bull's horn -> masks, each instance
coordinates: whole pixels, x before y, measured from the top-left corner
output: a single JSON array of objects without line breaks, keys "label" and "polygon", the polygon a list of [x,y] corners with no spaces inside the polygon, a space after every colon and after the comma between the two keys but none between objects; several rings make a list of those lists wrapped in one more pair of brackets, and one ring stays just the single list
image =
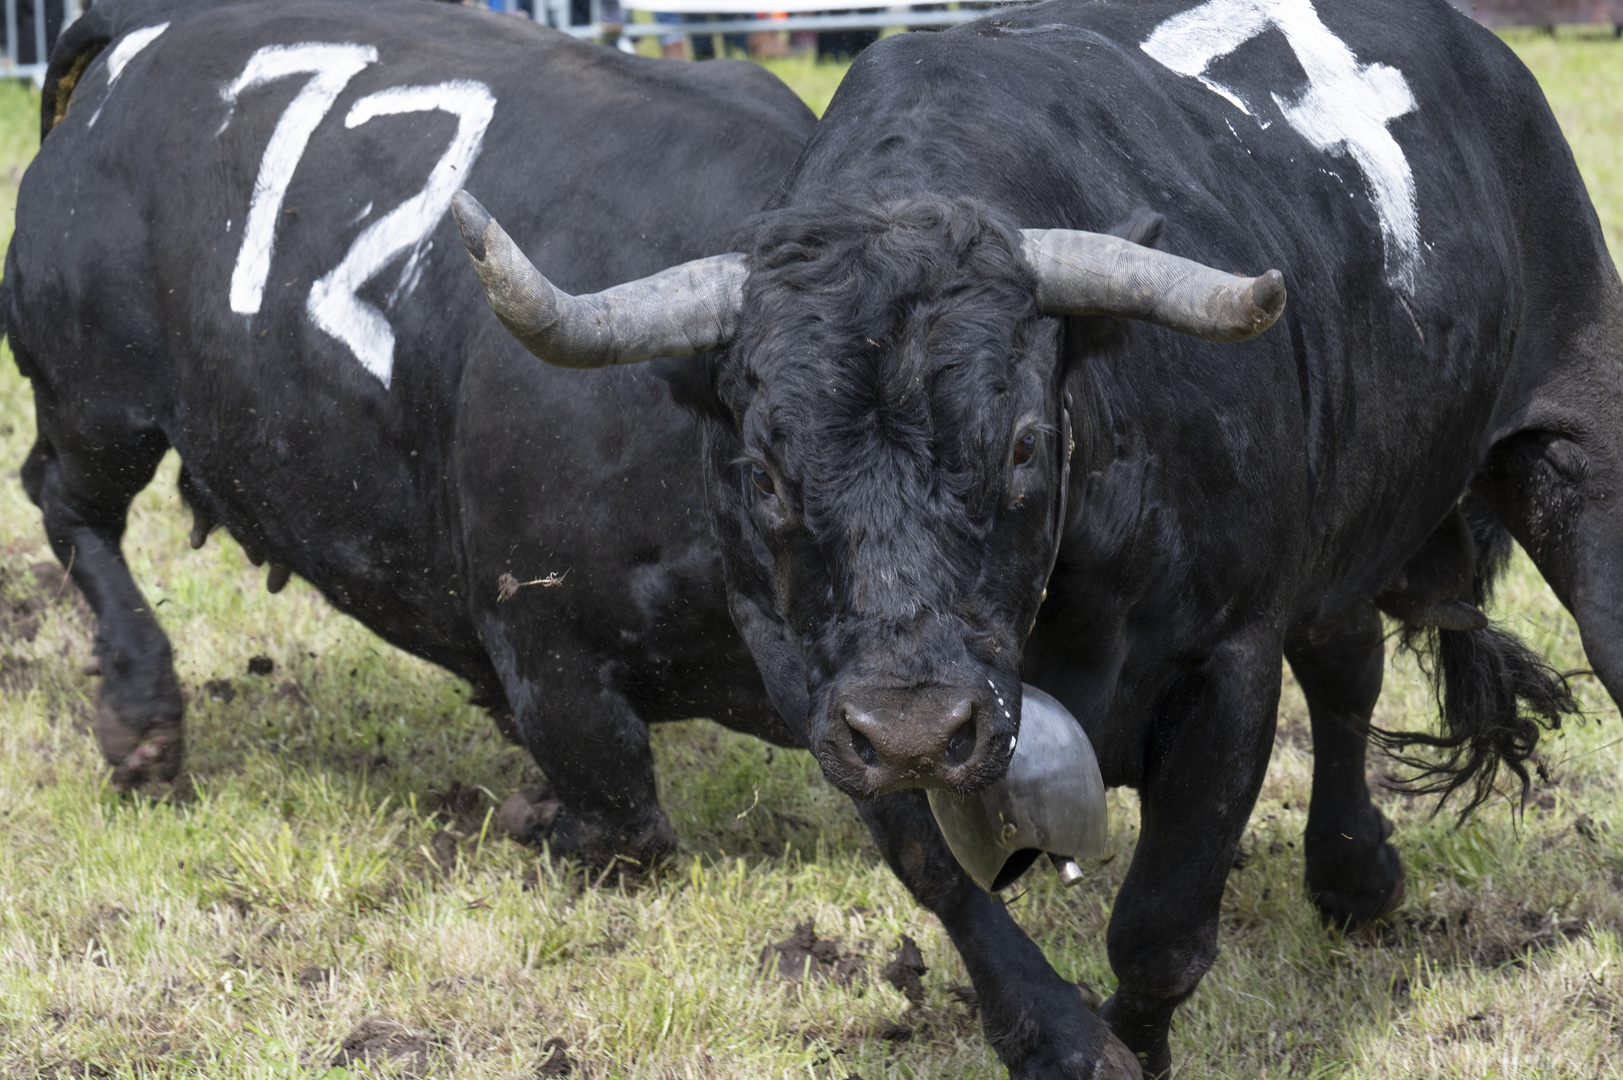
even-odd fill
[{"label": "bull's horn", "polygon": [[743,255],[729,254],[700,259],[590,295],[572,296],[556,288],[537,270],[489,213],[464,190],[453,199],[453,213],[490,305],[506,329],[536,356],[559,367],[590,368],[645,361],[659,356],[680,357],[714,348],[730,340],[737,322],[746,270]]},{"label": "bull's horn", "polygon": [[1083,231],[1024,229],[1023,251],[1038,277],[1037,305],[1045,314],[1116,316],[1143,320],[1209,340],[1229,342],[1247,339],[1269,328],[1281,314],[1287,298],[1283,277],[1276,269],[1254,278],[1238,276],[1115,237]]}]

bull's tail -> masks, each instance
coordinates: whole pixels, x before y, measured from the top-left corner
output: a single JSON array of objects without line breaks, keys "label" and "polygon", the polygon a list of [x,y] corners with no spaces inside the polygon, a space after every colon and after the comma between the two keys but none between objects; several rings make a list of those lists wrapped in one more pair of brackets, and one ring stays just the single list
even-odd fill
[{"label": "bull's tail", "polygon": [[[1372,730],[1372,738],[1402,764],[1418,771],[1403,787],[1414,793],[1440,795],[1439,806],[1462,789],[1468,798],[1459,815],[1461,822],[1493,794],[1501,765],[1520,781],[1520,797],[1525,802],[1530,786],[1528,768],[1543,730],[1559,730],[1564,717],[1581,712],[1567,679],[1513,634],[1494,624],[1475,629],[1451,629],[1406,625],[1400,633],[1403,646],[1415,652],[1432,684],[1442,720],[1440,734]],[[1513,545],[1507,532],[1480,501],[1469,495],[1463,504],[1479,554],[1472,585],[1478,607],[1489,599],[1494,583],[1507,566]]]}]

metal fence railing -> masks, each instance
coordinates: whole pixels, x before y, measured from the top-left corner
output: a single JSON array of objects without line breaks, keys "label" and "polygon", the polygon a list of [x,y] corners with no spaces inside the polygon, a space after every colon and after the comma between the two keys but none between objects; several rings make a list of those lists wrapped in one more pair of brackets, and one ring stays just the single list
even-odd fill
[{"label": "metal fence railing", "polygon": [[[617,39],[622,48],[630,48],[637,38],[671,34],[741,34],[759,31],[818,31],[873,30],[890,27],[939,28],[969,21],[1000,8],[1022,5],[1032,0],[980,0],[958,3],[877,3],[860,0],[622,0],[608,4],[595,0],[572,8],[577,20],[585,7],[586,21],[571,24],[572,0],[534,0],[534,19],[579,37],[596,40]],[[633,11],[707,17],[699,23],[675,23],[659,21],[633,22]],[[512,4],[514,0],[490,0],[490,5]]]},{"label": "metal fence railing", "polygon": [[0,75],[32,79],[38,85],[43,85],[50,50],[61,30],[79,17],[87,4],[83,0],[4,0],[3,50],[0,54]]},{"label": "metal fence railing", "polygon": [[[541,23],[585,39],[617,41],[628,50],[637,38],[675,33],[732,34],[759,31],[817,31],[872,30],[896,25],[912,28],[943,27],[977,18],[996,8],[1022,3],[1026,0],[979,0],[967,3],[895,3],[879,5],[857,0],[608,0],[483,0],[482,6],[528,16]],[[3,40],[0,44],[0,76],[27,78],[43,86],[50,50],[59,34],[88,8],[93,0],[0,0],[4,5]],[[704,23],[635,22],[632,11],[707,16]],[[762,11],[772,11],[772,18],[755,18]]]}]

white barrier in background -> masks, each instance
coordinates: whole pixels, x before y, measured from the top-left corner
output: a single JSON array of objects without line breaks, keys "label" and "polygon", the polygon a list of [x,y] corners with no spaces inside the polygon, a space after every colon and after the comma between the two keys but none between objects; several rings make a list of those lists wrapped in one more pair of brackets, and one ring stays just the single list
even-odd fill
[{"label": "white barrier in background", "polygon": [[[893,27],[944,27],[976,19],[998,9],[1020,6],[1031,0],[996,0],[948,9],[944,4],[878,4],[856,0],[618,0],[622,11],[709,15],[713,20],[700,23],[622,22],[615,27],[603,24],[599,0],[591,0],[591,23],[568,26],[569,0],[537,0],[536,19],[579,37],[597,37],[614,32],[623,40],[667,34],[724,34],[805,30],[828,31]],[[758,18],[764,14],[787,17]],[[914,10],[919,6],[936,10]]]},{"label": "white barrier in background", "polygon": [[[944,27],[972,20],[995,10],[1023,5],[1031,0],[996,0],[949,8],[939,4],[901,4],[877,5],[856,0],[620,0],[619,7],[629,16],[630,11],[710,15],[713,20],[699,23],[630,22],[605,23],[600,0],[589,0],[589,20],[586,24],[570,25],[571,0],[534,0],[534,20],[579,37],[597,39],[610,35],[618,36],[624,49],[636,38],[669,34],[726,34],[779,31],[875,29],[894,26]],[[48,38],[48,12],[61,12],[61,31],[81,15],[92,0],[4,0],[4,49],[0,56],[0,76],[27,78],[42,87],[54,38]],[[33,59],[28,64],[19,61],[20,12],[26,10],[33,18],[28,33]],[[516,0],[484,0],[491,9],[517,11]],[[783,18],[756,18],[767,12]]]},{"label": "white barrier in background", "polygon": [[[4,50],[0,57],[0,75],[31,79],[37,86],[43,86],[51,48],[54,44],[54,37],[47,38],[48,12],[59,12],[61,16],[60,32],[81,15],[86,5],[82,0],[4,0]],[[29,35],[33,60],[25,64],[18,61],[23,52],[19,38],[21,20],[19,14],[25,5],[32,17],[32,25]]]}]

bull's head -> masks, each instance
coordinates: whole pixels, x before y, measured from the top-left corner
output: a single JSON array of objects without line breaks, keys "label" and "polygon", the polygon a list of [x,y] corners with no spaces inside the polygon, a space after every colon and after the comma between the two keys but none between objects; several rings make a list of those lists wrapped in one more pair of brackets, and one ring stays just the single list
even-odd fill
[{"label": "bull's head", "polygon": [[1242,278],[1111,236],[1070,230],[1017,230],[971,202],[923,199],[817,216],[786,209],[760,219],[749,252],[702,259],[589,296],[568,296],[549,283],[475,200],[461,192],[453,208],[490,303],[506,328],[539,358],[562,367],[597,367],[728,349],[709,377],[717,425],[709,440],[709,485],[726,556],[733,609],[769,680],[804,673],[804,694],[774,696],[807,702],[805,733],[829,780],[860,797],[913,786],[974,790],[996,780],[1007,768],[1019,726],[1020,660],[1063,535],[1071,438],[1057,315],[1141,319],[1214,341],[1240,341],[1271,326],[1286,301],[1280,273]]}]

